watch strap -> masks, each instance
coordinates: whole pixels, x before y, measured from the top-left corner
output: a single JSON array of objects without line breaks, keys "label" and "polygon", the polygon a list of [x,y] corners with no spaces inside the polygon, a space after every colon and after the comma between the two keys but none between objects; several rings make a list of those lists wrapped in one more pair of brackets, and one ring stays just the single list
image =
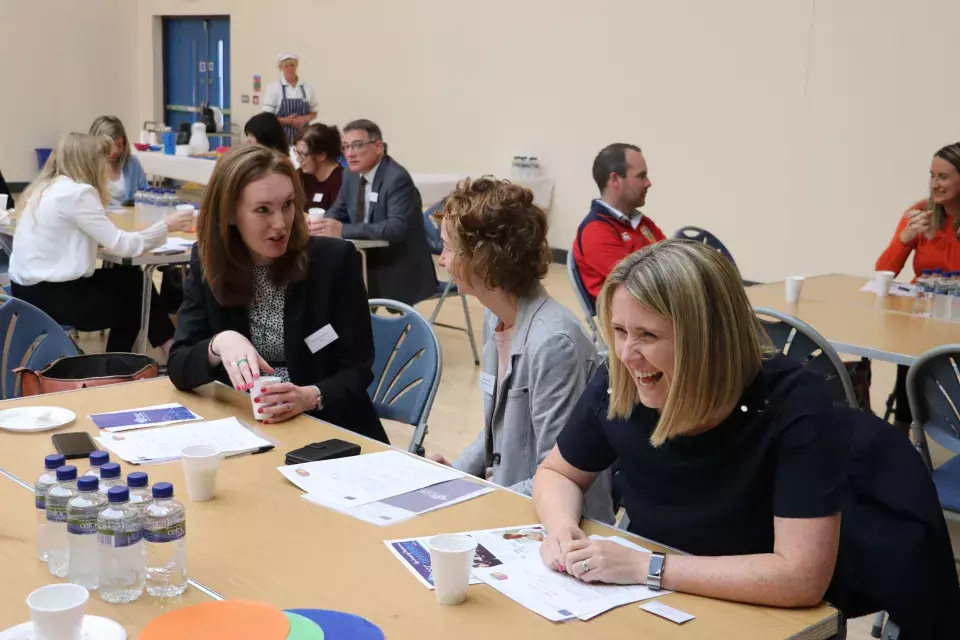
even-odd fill
[{"label": "watch strap", "polygon": [[651,590],[660,591],[662,580],[665,564],[666,555],[658,552],[653,552],[651,554],[646,582],[646,586]]}]

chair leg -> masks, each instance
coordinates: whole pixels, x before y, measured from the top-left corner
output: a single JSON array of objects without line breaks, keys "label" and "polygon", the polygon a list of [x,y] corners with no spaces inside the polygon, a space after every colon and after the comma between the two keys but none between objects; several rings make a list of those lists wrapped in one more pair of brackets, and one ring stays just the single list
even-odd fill
[{"label": "chair leg", "polygon": [[427,434],[428,427],[425,421],[417,425],[408,448],[409,452],[422,457],[425,455],[425,449],[423,443]]},{"label": "chair leg", "polygon": [[892,414],[893,416],[896,397],[896,393],[892,392],[888,397],[886,401],[886,405],[885,412],[883,417],[884,421],[888,422]]},{"label": "chair leg", "polygon": [[436,318],[445,300],[449,294],[453,286],[453,279],[451,278],[447,283],[440,297],[436,307],[431,316],[429,320],[430,324],[434,324]]},{"label": "chair leg", "polygon": [[475,366],[480,364],[480,362],[477,347],[473,330],[471,318],[467,302],[465,296],[461,294],[460,296],[464,312],[466,325],[466,329],[474,359]]}]

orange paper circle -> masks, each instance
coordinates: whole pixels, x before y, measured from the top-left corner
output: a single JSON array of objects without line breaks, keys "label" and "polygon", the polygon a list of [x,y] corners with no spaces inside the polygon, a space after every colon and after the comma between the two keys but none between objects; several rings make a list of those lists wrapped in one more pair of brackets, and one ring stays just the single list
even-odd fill
[{"label": "orange paper circle", "polygon": [[229,638],[233,640],[285,640],[290,633],[290,622],[282,611],[269,605],[249,601],[230,600],[193,605],[175,610],[152,620],[143,630],[139,640],[208,640],[212,638]]}]

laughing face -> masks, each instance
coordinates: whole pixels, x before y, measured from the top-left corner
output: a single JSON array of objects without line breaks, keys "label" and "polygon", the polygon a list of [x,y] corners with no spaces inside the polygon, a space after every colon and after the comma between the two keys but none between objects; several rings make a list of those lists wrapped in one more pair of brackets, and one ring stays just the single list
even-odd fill
[{"label": "laughing face", "polygon": [[660,411],[665,405],[673,379],[675,346],[673,324],[671,320],[639,304],[624,287],[620,286],[614,291],[611,301],[611,324],[613,333],[615,354],[626,366],[636,385],[640,402],[645,406]]},{"label": "laughing face", "polygon": [[261,266],[268,265],[286,253],[292,229],[296,210],[294,204],[295,193],[293,183],[287,175],[272,173],[248,184],[241,193],[233,221],[241,237],[251,254],[254,264]]},{"label": "laughing face", "polygon": [[960,172],[949,162],[939,157],[934,157],[931,164],[930,174],[931,178],[931,195],[936,204],[942,205],[960,201]]}]

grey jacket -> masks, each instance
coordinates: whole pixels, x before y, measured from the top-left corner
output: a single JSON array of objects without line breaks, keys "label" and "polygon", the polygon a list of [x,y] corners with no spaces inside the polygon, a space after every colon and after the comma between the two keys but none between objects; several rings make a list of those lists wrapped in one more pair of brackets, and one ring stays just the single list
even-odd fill
[{"label": "grey jacket", "polygon": [[[538,466],[551,450],[599,362],[597,351],[570,310],[553,300],[539,284],[534,294],[521,300],[510,347],[510,359],[503,380],[497,381],[492,394],[484,392],[485,429],[452,465],[463,472],[482,477],[489,466],[493,468],[492,482],[527,495],[532,495],[533,478]],[[584,515],[605,522],[613,522],[610,476],[607,470],[599,476],[585,496]],[[482,372],[495,380],[498,372],[498,353],[493,336],[499,319],[488,311],[485,318],[483,336]]]}]

